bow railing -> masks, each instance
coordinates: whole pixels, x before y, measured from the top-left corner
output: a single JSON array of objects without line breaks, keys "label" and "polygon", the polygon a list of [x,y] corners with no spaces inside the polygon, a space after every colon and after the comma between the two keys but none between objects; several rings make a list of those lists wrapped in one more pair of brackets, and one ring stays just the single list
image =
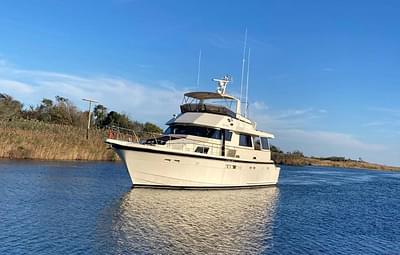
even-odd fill
[{"label": "bow railing", "polygon": [[225,146],[222,149],[222,143],[220,140],[216,140],[216,142],[211,142],[193,138],[188,138],[187,135],[171,134],[163,134],[151,132],[141,131],[114,126],[107,127],[108,131],[108,138],[113,139],[142,144],[152,146],[161,146],[165,148],[187,152],[203,153],[204,154],[218,156],[222,156],[224,151],[225,155],[229,157],[235,157],[237,147],[232,146]]}]

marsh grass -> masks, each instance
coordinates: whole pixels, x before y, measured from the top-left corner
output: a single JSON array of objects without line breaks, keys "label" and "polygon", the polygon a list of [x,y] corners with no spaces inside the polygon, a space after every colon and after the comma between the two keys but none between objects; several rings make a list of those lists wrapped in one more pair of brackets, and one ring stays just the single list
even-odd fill
[{"label": "marsh grass", "polygon": [[106,130],[91,129],[89,135],[89,140],[86,140],[86,129],[76,127],[67,125],[52,124],[31,120],[14,120],[10,121],[0,121],[0,158],[21,159],[63,160],[117,160],[116,154],[111,150],[107,146],[104,142],[107,134]]}]

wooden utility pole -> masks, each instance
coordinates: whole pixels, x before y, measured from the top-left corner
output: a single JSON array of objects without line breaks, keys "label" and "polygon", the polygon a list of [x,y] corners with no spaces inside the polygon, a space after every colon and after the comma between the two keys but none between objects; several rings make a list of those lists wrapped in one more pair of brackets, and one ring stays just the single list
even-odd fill
[{"label": "wooden utility pole", "polygon": [[99,102],[94,100],[88,99],[82,99],[83,101],[87,101],[89,103],[88,116],[88,122],[86,135],[86,139],[89,139],[89,132],[91,120],[91,107],[92,103],[97,103]]}]

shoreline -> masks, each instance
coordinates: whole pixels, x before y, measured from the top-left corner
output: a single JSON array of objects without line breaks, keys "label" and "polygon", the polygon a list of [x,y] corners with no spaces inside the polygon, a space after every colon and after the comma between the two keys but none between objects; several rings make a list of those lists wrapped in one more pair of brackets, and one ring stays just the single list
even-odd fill
[{"label": "shoreline", "polygon": [[[308,157],[301,154],[286,153],[276,152],[272,152],[272,158],[276,164],[282,165],[295,166],[309,166],[330,167],[339,168],[358,169],[362,169],[384,171],[400,171],[400,167],[395,166],[391,166],[363,161],[358,161],[350,159],[341,158],[335,157],[324,158]],[[337,160],[330,160],[330,158],[334,158]]]},{"label": "shoreline", "polygon": [[115,160],[99,160],[93,159],[95,160],[77,159],[44,159],[24,158],[8,158],[0,157],[0,161],[23,161],[30,162],[28,161],[37,162],[62,162],[81,163],[79,162],[86,163],[96,162],[101,163],[103,162],[108,163],[120,163],[122,162],[119,158]]},{"label": "shoreline", "polygon": [[400,168],[398,167],[389,167],[385,165],[381,165],[385,168],[377,168],[369,167],[371,168],[365,167],[355,167],[357,166],[351,167],[342,166],[328,165],[320,165],[316,164],[306,165],[291,165],[283,164],[284,166],[305,167],[323,167],[334,168],[343,169],[360,170],[364,170],[381,171],[396,172],[400,172]]}]

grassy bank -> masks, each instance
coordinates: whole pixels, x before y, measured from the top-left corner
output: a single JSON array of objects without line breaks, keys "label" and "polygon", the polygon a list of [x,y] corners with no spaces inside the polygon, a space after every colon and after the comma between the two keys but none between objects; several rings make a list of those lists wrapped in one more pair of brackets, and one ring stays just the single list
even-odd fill
[{"label": "grassy bank", "polygon": [[369,162],[347,159],[340,157],[317,158],[315,157],[307,157],[301,154],[297,153],[272,152],[272,158],[277,164],[299,166],[306,166],[308,165],[315,166],[334,167],[345,168],[366,169],[381,170],[400,171],[400,167],[387,166],[385,165],[370,163]]},{"label": "grassy bank", "polygon": [[50,124],[38,121],[28,120],[14,120],[12,121],[0,121],[0,158],[19,159],[63,160],[114,160],[117,158],[113,151],[107,148],[103,141],[106,136],[106,132],[102,130],[91,130],[89,134],[90,139],[86,141],[86,130],[81,128],[67,125]]}]

